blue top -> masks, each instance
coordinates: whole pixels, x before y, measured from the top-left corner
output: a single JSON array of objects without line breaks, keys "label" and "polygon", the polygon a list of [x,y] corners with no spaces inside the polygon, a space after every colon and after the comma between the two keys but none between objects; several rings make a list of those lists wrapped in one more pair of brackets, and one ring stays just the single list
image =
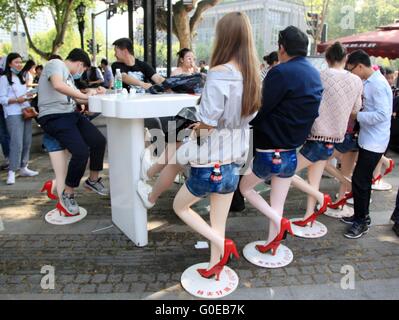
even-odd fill
[{"label": "blue top", "polygon": [[376,71],[364,82],[363,105],[362,111],[358,113],[357,118],[360,125],[360,129],[358,142],[360,147],[369,151],[379,153],[384,153],[387,149],[390,138],[390,132],[393,96],[392,91],[386,79],[381,73]]},{"label": "blue top", "polygon": [[272,68],[268,73],[263,84],[263,98],[262,107],[255,118],[250,123],[254,128],[254,144],[255,148],[264,149],[293,149],[302,145],[308,137],[315,119],[319,116],[318,112],[323,92],[323,88],[319,72],[310,63],[305,57],[296,57],[285,63],[282,63]]}]

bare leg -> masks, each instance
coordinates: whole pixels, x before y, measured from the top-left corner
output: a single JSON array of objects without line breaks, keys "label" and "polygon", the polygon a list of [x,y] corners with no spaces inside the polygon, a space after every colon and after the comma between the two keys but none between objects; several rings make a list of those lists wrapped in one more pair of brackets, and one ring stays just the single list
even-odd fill
[{"label": "bare leg", "polygon": [[162,193],[169,189],[170,189],[177,174],[183,170],[183,167],[177,164],[167,164],[161,172],[153,188],[151,193],[149,195],[148,200],[152,203],[156,203],[157,199],[161,196]]},{"label": "bare leg", "polygon": [[[212,243],[211,248],[217,248],[217,253],[211,253],[211,260],[210,267],[216,264],[220,260],[212,261],[220,252],[224,252],[224,242],[225,238],[222,236],[214,229],[199,215],[195,211],[191,209],[191,206],[202,199],[197,197],[193,196],[184,184],[177,194],[174,200],[173,207],[174,211],[179,217],[182,220],[195,231],[197,232],[206,238]],[[223,212],[228,211],[231,201],[232,193],[229,198],[228,196],[219,198],[216,199],[224,204],[226,208]],[[213,210],[214,214],[219,214],[214,210]],[[221,203],[218,208],[222,207]],[[212,207],[211,210],[212,213]]]},{"label": "bare leg", "polygon": [[160,156],[155,164],[151,166],[152,167],[148,170],[147,174],[150,179],[152,178],[158,173],[165,168],[167,164],[171,163],[172,164],[177,164],[176,158],[175,156],[176,150],[180,147],[182,143],[180,142],[176,142],[178,143],[170,143],[166,146],[164,151]]},{"label": "bare leg", "polygon": [[[323,203],[324,199],[324,195],[317,189],[313,187],[303,179],[297,175],[295,175],[292,180],[292,184],[299,189],[304,192],[314,197],[319,203]],[[298,161],[298,165],[296,173],[297,172],[298,172],[307,167],[308,167],[313,164],[313,163],[306,159],[303,155],[299,154],[298,155],[297,157]]]},{"label": "bare leg", "polygon": [[373,174],[373,178],[377,178],[378,176],[382,175],[381,170],[382,172],[382,167],[384,162],[383,157],[378,163],[376,168],[375,169]]},{"label": "bare leg", "polygon": [[[285,201],[291,184],[292,180],[291,178],[280,178],[276,176],[272,178],[270,198],[271,206],[278,214],[282,218],[283,217]],[[277,227],[277,229],[273,229],[275,224],[269,224],[269,239],[268,243],[274,239],[280,231],[281,224],[281,220],[280,218],[280,223]]]},{"label": "bare leg", "polygon": [[[282,212],[278,211],[273,208],[265,201],[263,197],[258,194],[254,189],[260,183],[264,182],[264,180],[259,178],[249,169],[250,174],[244,175],[241,181],[240,186],[240,190],[243,196],[258,210],[271,220],[269,227],[269,233],[268,242],[272,241],[276,237],[279,232]],[[276,187],[276,181],[274,177],[272,180],[272,191],[271,198],[275,198],[275,190],[273,193],[273,180],[274,182],[274,187]],[[282,195],[285,201],[286,194]],[[282,201],[271,200],[278,203]]]},{"label": "bare leg", "polygon": [[[227,219],[231,202],[232,201],[233,193],[227,194],[215,194],[210,195],[210,208],[211,206],[210,215],[210,219],[211,225],[215,232],[221,237],[225,240],[225,231]],[[208,268],[213,266],[220,261],[224,253],[224,243],[222,252],[215,243],[211,242],[211,255],[209,264]]]},{"label": "bare leg", "polygon": [[[312,186],[315,190],[319,190],[320,188],[320,183],[325,166],[327,162],[328,161],[318,161],[312,165],[308,168],[308,178],[310,186]],[[314,212],[315,207],[317,200],[313,197],[310,195],[308,195],[307,204],[307,208],[304,220],[310,217]]]},{"label": "bare leg", "polygon": [[68,164],[69,152],[65,150],[61,151],[51,152],[49,154],[51,163],[55,174],[55,178],[57,193],[59,198],[61,198],[62,193],[66,187],[65,185],[65,181],[67,173]]}]

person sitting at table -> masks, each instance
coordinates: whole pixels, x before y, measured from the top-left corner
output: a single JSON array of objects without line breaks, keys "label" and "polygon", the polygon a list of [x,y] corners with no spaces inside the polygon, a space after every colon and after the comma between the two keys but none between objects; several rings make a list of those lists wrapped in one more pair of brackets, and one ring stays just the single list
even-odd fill
[{"label": "person sitting at table", "polygon": [[106,139],[96,127],[85,117],[79,113],[75,112],[76,103],[87,103],[89,95],[93,93],[85,94],[81,93],[74,85],[74,80],[80,78],[82,74],[91,64],[90,59],[86,52],[76,48],[70,52],[65,62],[58,59],[51,60],[45,66],[39,82],[38,102],[39,110],[38,122],[46,133],[55,139],[72,154],[65,180],[65,187],[56,207],[66,216],[75,216],[79,214],[79,207],[74,195],[74,189],[78,187],[85,171],[89,156],[90,156],[90,176],[85,182],[85,187],[101,195],[107,195],[108,191],[104,186],[99,175],[102,170],[106,144]]},{"label": "person sitting at table", "polygon": [[[159,84],[163,83],[165,79],[157,73],[155,69],[147,63],[136,58],[133,52],[133,42],[128,38],[120,38],[113,43],[114,47],[115,56],[117,60],[111,66],[114,77],[117,69],[120,69],[121,75],[122,73],[123,88],[132,90],[140,91],[149,89],[152,85],[152,83]],[[171,117],[167,117],[161,121],[159,118],[153,118],[145,119],[144,122],[145,127],[150,130],[163,130],[164,134],[167,130],[167,122]]]},{"label": "person sitting at table", "polygon": [[172,72],[171,76],[184,75],[191,75],[199,72],[198,69],[195,64],[195,56],[192,50],[187,48],[184,48],[177,53],[178,59],[178,67]]}]

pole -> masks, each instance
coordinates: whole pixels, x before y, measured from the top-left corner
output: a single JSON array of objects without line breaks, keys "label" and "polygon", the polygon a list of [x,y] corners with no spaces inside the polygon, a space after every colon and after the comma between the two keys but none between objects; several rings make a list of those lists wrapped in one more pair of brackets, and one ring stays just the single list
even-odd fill
[{"label": "pole", "polygon": [[155,70],[156,70],[157,66],[157,62],[156,58],[157,58],[156,52],[157,44],[157,38],[156,33],[157,35],[156,28],[156,1],[152,1],[151,4],[151,21],[152,25],[151,32],[151,40],[152,44],[151,47],[152,53],[151,51],[152,59],[152,65]]},{"label": "pole", "polygon": [[96,51],[97,49],[95,37],[95,20],[96,14],[94,13],[93,12],[91,16],[92,18],[92,41],[93,45],[92,60],[93,64],[96,65]]},{"label": "pole", "polygon": [[167,7],[168,11],[167,20],[167,77],[170,77],[171,73],[172,50],[172,25],[173,21],[172,14],[172,0],[167,0]]},{"label": "pole", "polygon": [[108,17],[106,17],[106,58],[108,61]]}]

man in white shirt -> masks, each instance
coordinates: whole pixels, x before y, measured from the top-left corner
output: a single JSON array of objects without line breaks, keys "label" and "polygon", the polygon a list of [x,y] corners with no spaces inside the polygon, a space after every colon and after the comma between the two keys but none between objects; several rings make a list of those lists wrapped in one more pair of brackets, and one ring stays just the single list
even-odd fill
[{"label": "man in white shirt", "polygon": [[352,179],[352,187],[354,199],[354,216],[350,218],[345,218],[341,221],[352,225],[344,235],[348,238],[353,239],[359,238],[368,232],[371,221],[369,215],[369,204],[371,192],[372,176],[375,168],[388,147],[390,136],[390,132],[392,109],[392,91],[385,77],[378,71],[374,71],[371,64],[370,58],[367,53],[362,50],[354,51],[348,58],[347,67],[349,71],[357,75],[364,81],[363,108],[360,112],[352,115],[354,119],[358,121],[360,126],[360,131],[358,140],[359,148],[359,155]]}]

